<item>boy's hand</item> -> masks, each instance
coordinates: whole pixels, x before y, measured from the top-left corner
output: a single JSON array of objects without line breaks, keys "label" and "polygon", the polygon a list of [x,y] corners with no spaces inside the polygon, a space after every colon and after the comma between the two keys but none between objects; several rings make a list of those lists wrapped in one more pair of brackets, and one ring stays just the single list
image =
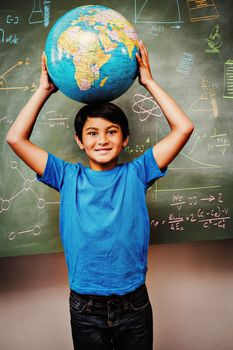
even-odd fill
[{"label": "boy's hand", "polygon": [[39,88],[43,90],[50,92],[48,93],[53,93],[57,91],[58,89],[54,84],[50,78],[48,72],[46,65],[45,54],[43,54],[41,58],[41,74]]},{"label": "boy's hand", "polygon": [[140,55],[137,53],[136,52],[136,56],[139,66],[139,77],[138,75],[139,83],[142,85],[146,87],[149,82],[153,81],[152,73],[151,72],[149,60],[149,56],[147,51],[142,41],[139,41],[139,45]]}]

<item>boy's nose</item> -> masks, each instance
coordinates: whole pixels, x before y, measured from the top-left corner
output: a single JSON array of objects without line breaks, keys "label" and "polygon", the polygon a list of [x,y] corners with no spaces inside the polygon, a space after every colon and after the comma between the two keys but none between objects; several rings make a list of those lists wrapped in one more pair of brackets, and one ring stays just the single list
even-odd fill
[{"label": "boy's nose", "polygon": [[102,145],[108,143],[107,135],[103,134],[104,135],[99,135],[98,142],[98,144]]}]

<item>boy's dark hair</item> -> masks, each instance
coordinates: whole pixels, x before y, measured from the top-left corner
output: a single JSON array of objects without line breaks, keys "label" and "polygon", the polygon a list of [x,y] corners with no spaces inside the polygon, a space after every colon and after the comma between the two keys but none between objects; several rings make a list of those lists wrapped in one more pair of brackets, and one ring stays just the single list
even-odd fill
[{"label": "boy's dark hair", "polygon": [[129,134],[129,129],[127,117],[124,113],[119,107],[112,103],[92,103],[94,104],[89,104],[82,107],[77,114],[75,118],[74,125],[76,134],[82,143],[82,131],[85,123],[88,117],[96,118],[99,117],[106,119],[116,124],[120,125],[123,136],[123,140],[125,140]]}]

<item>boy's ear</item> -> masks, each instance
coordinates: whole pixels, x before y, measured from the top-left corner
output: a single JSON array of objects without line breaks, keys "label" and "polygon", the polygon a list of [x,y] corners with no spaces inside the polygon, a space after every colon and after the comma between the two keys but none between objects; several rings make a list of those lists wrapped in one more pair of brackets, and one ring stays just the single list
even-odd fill
[{"label": "boy's ear", "polygon": [[82,142],[76,134],[74,136],[75,140],[77,143],[80,149],[83,150],[84,148],[83,143]]},{"label": "boy's ear", "polygon": [[127,136],[127,138],[122,142],[122,146],[125,147],[126,147],[129,141],[129,136]]}]

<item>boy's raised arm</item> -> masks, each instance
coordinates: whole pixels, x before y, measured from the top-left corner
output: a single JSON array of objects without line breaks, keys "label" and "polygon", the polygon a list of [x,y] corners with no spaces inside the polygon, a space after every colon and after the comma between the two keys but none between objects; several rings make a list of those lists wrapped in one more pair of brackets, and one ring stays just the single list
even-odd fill
[{"label": "boy's raised arm", "polygon": [[176,157],[188,140],[192,133],[194,128],[193,124],[190,120],[178,105],[173,98],[168,95],[153,79],[150,68],[148,53],[143,43],[140,41],[140,49],[141,57],[137,54],[137,58],[139,65],[139,81],[150,93],[159,105],[170,126],[171,130],[168,134],[153,147],[153,154],[160,169],[166,168],[169,163]]},{"label": "boy's raised arm", "polygon": [[45,59],[44,55],[42,55],[42,71],[40,79],[40,84],[38,88],[30,99],[21,111],[13,124],[8,132],[6,140],[16,154],[33,170],[39,175],[42,175],[44,171],[47,162],[48,154],[46,151],[34,144],[29,140],[35,123],[39,113],[45,103],[49,97],[53,92],[57,91],[57,89],[51,81],[46,68]]}]

